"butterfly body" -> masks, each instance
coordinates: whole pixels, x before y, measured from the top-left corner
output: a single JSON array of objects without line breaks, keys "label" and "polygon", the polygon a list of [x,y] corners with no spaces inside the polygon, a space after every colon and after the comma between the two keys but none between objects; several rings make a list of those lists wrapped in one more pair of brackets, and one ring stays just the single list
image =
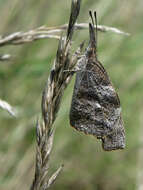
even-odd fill
[{"label": "butterfly body", "polygon": [[90,36],[90,40],[89,45],[84,55],[79,62],[81,70],[77,72],[72,101],[70,113],[70,124],[76,129],[85,133],[85,134],[89,134],[93,135],[102,140],[103,149],[108,151],[111,150],[121,149],[125,147],[125,139],[123,123],[121,115],[121,111],[120,102],[119,98],[115,90],[105,69],[102,64],[98,61],[96,53],[96,44],[94,30],[94,26],[90,24],[89,26]]}]

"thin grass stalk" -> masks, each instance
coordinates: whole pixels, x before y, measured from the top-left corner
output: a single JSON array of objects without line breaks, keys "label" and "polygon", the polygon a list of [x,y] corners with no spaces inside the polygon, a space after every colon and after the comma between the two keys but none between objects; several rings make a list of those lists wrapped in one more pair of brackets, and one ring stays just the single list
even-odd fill
[{"label": "thin grass stalk", "polygon": [[15,117],[16,115],[16,111],[9,103],[5,101],[0,99],[0,108],[7,111],[9,114]]},{"label": "thin grass stalk", "polygon": [[[28,43],[36,40],[48,38],[52,38],[60,40],[60,35],[56,35],[55,33],[60,33],[68,29],[68,24],[64,24],[64,25],[53,27],[42,26],[26,32],[22,31],[19,32],[15,32],[9,35],[5,36],[0,36],[0,46],[11,45],[19,45],[24,43]],[[112,27],[101,25],[97,25],[97,30],[103,32],[111,32],[123,35],[129,35],[129,33],[124,32],[114,27]],[[88,29],[88,23],[76,23],[74,29],[75,30],[81,30]]]},{"label": "thin grass stalk", "polygon": [[52,69],[44,90],[43,92],[42,101],[41,108],[42,106],[42,116],[41,123],[38,119],[36,127],[37,147],[36,157],[35,176],[33,183],[30,190],[45,190],[51,187],[51,186],[55,181],[57,177],[60,173],[64,165],[61,165],[51,177],[48,176],[49,170],[49,161],[51,153],[52,148],[55,129],[53,126],[53,124],[56,118],[60,105],[63,93],[65,89],[69,83],[72,77],[73,73],[71,72],[63,72],[66,70],[71,70],[76,64],[78,59],[78,55],[80,51],[80,47],[72,57],[71,55],[71,42],[74,29],[74,25],[77,19],[79,13],[81,0],[72,0],[71,13],[69,24],[66,37],[61,37],[58,47],[56,58]]},{"label": "thin grass stalk", "polygon": [[[60,33],[68,29],[68,24],[64,24],[64,25],[53,27],[42,26],[26,32],[23,31],[15,32],[9,35],[5,36],[0,36],[0,48],[1,46],[12,45],[19,45],[36,41],[37,40],[49,38],[60,40],[61,38],[59,33]],[[127,35],[125,36],[131,35],[116,28],[102,25],[97,25],[97,30],[103,32],[111,32],[122,35]],[[74,30],[81,30],[88,29],[88,23],[75,23],[74,28]],[[8,60],[12,58],[12,56],[8,54],[3,54],[5,55],[0,55],[0,61],[4,61]]]}]

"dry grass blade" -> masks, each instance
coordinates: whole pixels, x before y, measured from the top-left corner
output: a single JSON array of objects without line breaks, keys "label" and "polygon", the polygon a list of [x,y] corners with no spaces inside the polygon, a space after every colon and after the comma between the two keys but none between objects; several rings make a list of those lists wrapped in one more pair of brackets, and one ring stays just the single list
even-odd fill
[{"label": "dry grass blade", "polygon": [[63,165],[61,165],[57,170],[51,177],[48,182],[46,189],[47,187],[47,189],[53,184],[57,177],[60,173],[63,167]]},{"label": "dry grass blade", "polygon": [[101,25],[97,25],[97,30],[101,31],[102,32],[109,32],[107,31],[111,32],[123,35],[128,36],[131,34],[126,32],[125,32],[118,29],[119,28],[112,27]]},{"label": "dry grass blade", "polygon": [[2,54],[4,55],[0,55],[0,61],[5,61],[10,59],[11,57],[11,55],[9,54]]},{"label": "dry grass blade", "polygon": [[[42,26],[26,32],[22,31],[13,33],[7,36],[0,36],[0,46],[11,45],[20,45],[25,43],[29,43],[37,40],[49,38],[60,40],[61,39],[60,34],[58,35],[56,34],[62,32],[65,30],[67,30],[67,39],[68,37],[71,41],[72,34],[74,29],[77,30],[81,30],[88,29],[88,23],[75,23],[75,21],[78,15],[80,7],[81,0],[76,1],[76,0],[74,1],[77,3],[76,5],[73,3],[70,9],[75,11],[71,12],[69,24],[65,24],[60,26],[52,27]],[[123,35],[131,35],[116,28],[102,25],[97,25],[97,30],[101,31],[102,32],[108,32],[108,31]],[[7,54],[3,55],[0,55],[0,61],[5,61],[11,59],[11,55]]]},{"label": "dry grass blade", "polygon": [[[97,25],[97,30],[103,32],[112,32],[118,34],[124,35],[126,36],[130,35],[130,34],[119,29],[114,27],[111,27],[103,25]],[[57,33],[67,29],[68,25],[66,24],[59,26],[50,28],[45,26],[40,27],[39,30],[44,31],[42,30],[47,30],[49,34],[50,33]],[[75,23],[74,28],[76,30],[80,30],[89,29],[89,23]]]},{"label": "dry grass blade", "polygon": [[76,1],[76,0],[74,1],[77,3],[72,3],[71,8],[72,11],[71,12],[69,23],[67,33],[67,39],[68,37],[70,41],[71,39],[73,34],[74,28],[75,23],[77,19],[79,13],[81,0]]},{"label": "dry grass blade", "polygon": [[[68,24],[66,24],[59,26],[55,27],[51,27],[43,26],[37,28],[26,32],[16,32],[7,36],[3,37],[1,35],[0,40],[0,46],[11,45],[19,45],[24,43],[28,43],[36,40],[49,38],[58,39],[58,40],[60,39],[60,35],[55,35],[55,33],[59,33],[65,30],[67,30],[68,26]],[[131,34],[122,31],[114,27],[112,27],[101,25],[97,25],[97,30],[98,30],[102,32],[109,32],[107,31],[113,32],[119,34],[125,35],[129,35]],[[77,30],[81,30],[88,29],[88,23],[76,23],[74,29]],[[76,12],[74,16],[77,14]],[[73,23],[69,24],[72,25]],[[70,25],[69,27],[71,27]],[[67,32],[69,33],[69,31]],[[68,35],[69,38],[69,34]]]},{"label": "dry grass blade", "polygon": [[9,112],[10,114],[11,115],[15,117],[16,116],[16,112],[15,112],[13,107],[7,102],[0,99],[0,108],[1,108]]},{"label": "dry grass blade", "polygon": [[72,56],[70,55],[71,45],[71,37],[72,39],[74,25],[78,16],[80,8],[80,1],[76,0],[77,1],[73,0],[71,8],[72,7],[71,11],[70,22],[73,24],[69,24],[68,32],[67,33],[67,37],[61,37],[59,44],[55,61],[43,93],[42,100],[42,119],[41,124],[38,120],[36,129],[37,143],[36,163],[35,172],[35,177],[33,183],[31,187],[31,190],[45,190],[49,188],[54,182],[59,174],[63,166],[59,167],[59,169],[50,177],[48,177],[49,165],[49,161],[50,155],[52,148],[54,133],[55,129],[53,128],[53,124],[56,118],[57,112],[58,112],[61,100],[64,90],[70,81],[71,78],[73,74],[72,72],[64,72],[65,70],[69,70],[75,66],[77,62],[78,58],[78,54],[80,53],[79,48],[78,51]]}]

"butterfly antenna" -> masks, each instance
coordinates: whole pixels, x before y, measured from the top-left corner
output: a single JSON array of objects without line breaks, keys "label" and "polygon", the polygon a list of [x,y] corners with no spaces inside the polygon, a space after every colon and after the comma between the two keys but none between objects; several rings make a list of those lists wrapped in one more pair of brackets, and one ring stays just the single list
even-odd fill
[{"label": "butterfly antenna", "polygon": [[90,37],[89,46],[89,51],[92,51],[95,55],[96,53],[96,44],[97,44],[95,36],[94,21],[93,16],[91,11],[89,11],[89,15],[91,19],[91,21],[93,22],[89,23],[89,33]]},{"label": "butterfly antenna", "polygon": [[98,35],[97,22],[97,14],[95,10],[94,14],[95,22],[95,28],[96,26],[95,30],[95,34],[96,38],[95,36],[96,40],[96,48],[97,46],[97,42],[98,36],[96,35]]},{"label": "butterfly antenna", "polygon": [[92,15],[92,11],[90,9],[89,14],[93,25],[94,27],[94,20]]}]

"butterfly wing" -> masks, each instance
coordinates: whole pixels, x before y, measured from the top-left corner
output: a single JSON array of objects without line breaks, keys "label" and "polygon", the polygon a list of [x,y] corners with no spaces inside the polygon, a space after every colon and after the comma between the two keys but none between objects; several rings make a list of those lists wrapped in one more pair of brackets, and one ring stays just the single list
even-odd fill
[{"label": "butterfly wing", "polygon": [[[108,76],[106,71],[102,65],[96,60],[91,60],[87,59],[87,62],[85,70],[77,72],[75,84],[72,101],[70,113],[70,124],[76,129],[85,133],[86,134],[90,134],[95,136],[103,141],[103,148],[106,150],[114,149],[118,149],[124,147],[125,141],[124,131],[123,124],[121,116],[121,111],[119,98]],[[120,143],[118,141],[119,138],[122,139]]]},{"label": "butterfly wing", "polygon": [[[89,37],[90,35],[89,45],[83,57],[79,62],[80,64],[81,70],[77,72],[73,95],[72,100],[70,112],[70,124],[76,129],[85,133],[86,134],[90,134],[95,136],[99,139],[102,139],[102,145],[104,150],[110,150],[121,149],[125,147],[125,134],[121,114],[121,110],[119,98],[111,82],[107,73],[102,64],[98,61],[97,56],[95,33],[94,28],[94,23],[89,23]],[[96,27],[96,38],[97,36],[97,25]],[[90,11],[91,18],[92,16]]]},{"label": "butterfly wing", "polygon": [[108,151],[120,149],[124,149],[125,147],[125,130],[124,130],[122,117],[121,116],[118,123],[118,127],[113,131],[113,133],[106,136],[102,139],[102,146],[105,151]]},{"label": "butterfly wing", "polygon": [[101,137],[108,134],[112,132],[116,125],[115,125],[118,120],[120,116],[121,111],[119,99],[113,87],[105,70],[104,69],[104,73],[98,65],[94,62],[88,62],[86,66],[85,71],[81,71],[77,73],[72,102],[71,106],[70,117],[71,125],[75,127],[77,130],[82,131],[88,134],[92,134],[98,136],[96,137]]}]

